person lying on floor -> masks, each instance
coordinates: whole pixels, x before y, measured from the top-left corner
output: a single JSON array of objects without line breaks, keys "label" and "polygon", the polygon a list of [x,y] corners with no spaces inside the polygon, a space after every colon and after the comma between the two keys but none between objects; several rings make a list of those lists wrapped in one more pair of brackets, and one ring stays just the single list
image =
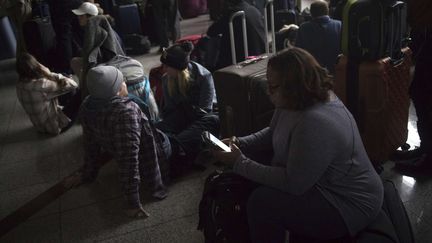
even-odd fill
[{"label": "person lying on floor", "polygon": [[155,125],[169,136],[173,149],[173,156],[181,155],[177,161],[192,162],[196,157],[200,151],[200,147],[202,143],[201,135],[203,131],[209,131],[217,135],[219,128],[219,119],[217,115],[212,113],[213,103],[216,99],[214,84],[212,75],[208,70],[199,64],[190,60],[190,54],[194,47],[190,41],[185,43],[173,45],[167,49],[164,49],[160,58],[166,73],[162,78],[164,105],[161,110],[161,116],[162,120]]},{"label": "person lying on floor", "polygon": [[79,109],[80,103],[80,96],[76,82],[71,79],[60,74],[54,73],[35,59],[31,54],[24,52],[17,58],[16,65],[16,70],[19,76],[16,88],[18,99],[36,129],[40,132],[56,135],[66,130],[72,126]]},{"label": "person lying on floor", "polygon": [[127,89],[121,72],[113,66],[100,66],[90,69],[87,75],[89,96],[83,102],[80,112],[80,119],[83,129],[84,153],[84,167],[74,175],[66,180],[64,186],[68,188],[91,182],[95,179],[101,166],[100,157],[105,153],[109,153],[118,164],[120,183],[127,202],[125,211],[128,216],[135,217],[148,217],[148,213],[142,207],[139,190],[141,181],[145,182],[155,198],[164,199],[167,195],[164,181],[167,177],[167,161],[171,152],[171,148],[168,138],[154,127],[147,116],[141,111],[137,104],[127,97]]},{"label": "person lying on floor", "polygon": [[[383,200],[383,185],[366,153],[354,118],[343,104],[332,91],[332,81],[326,69],[322,68],[311,54],[300,48],[291,48],[278,53],[269,59],[267,73],[269,95],[276,108],[273,118],[269,126],[258,132],[245,137],[233,138],[232,152],[222,152],[214,151],[214,155],[221,161],[232,166],[234,171],[244,177],[261,184],[249,197],[247,205],[248,220],[252,242],[285,242],[285,231],[313,239],[324,240],[352,236],[372,222],[380,210]],[[272,148],[274,152],[267,164],[261,164],[243,155],[241,150],[258,149]]]}]

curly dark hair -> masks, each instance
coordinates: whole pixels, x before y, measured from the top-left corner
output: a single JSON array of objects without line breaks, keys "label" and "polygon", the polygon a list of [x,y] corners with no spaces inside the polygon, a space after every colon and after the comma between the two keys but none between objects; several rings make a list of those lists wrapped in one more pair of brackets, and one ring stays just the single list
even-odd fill
[{"label": "curly dark hair", "polygon": [[306,51],[300,48],[292,47],[294,48],[285,49],[269,59],[268,68],[275,72],[280,79],[280,94],[289,101],[290,107],[295,110],[303,110],[310,106],[320,102],[324,102],[329,100],[329,92],[333,87],[333,81],[327,70],[320,65],[313,56]]}]

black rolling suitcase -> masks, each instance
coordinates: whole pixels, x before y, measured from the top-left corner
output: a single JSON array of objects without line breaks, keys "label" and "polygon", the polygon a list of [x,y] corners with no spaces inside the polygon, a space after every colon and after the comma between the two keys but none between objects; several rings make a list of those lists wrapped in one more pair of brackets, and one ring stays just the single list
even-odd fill
[{"label": "black rolling suitcase", "polygon": [[27,47],[27,51],[31,54],[40,62],[46,66],[51,67],[54,61],[54,55],[56,42],[55,35],[51,22],[51,20],[48,16],[44,18],[37,18],[27,21],[23,25],[23,31],[25,42]]},{"label": "black rolling suitcase", "polygon": [[267,91],[267,84],[266,73],[268,56],[260,56],[259,59],[252,60],[253,63],[249,64],[250,60],[218,70],[213,74],[218,100],[218,106],[220,110],[219,114],[221,123],[221,136],[226,137],[234,135],[239,136],[243,136],[258,131],[264,127],[268,126],[273,114],[274,107],[269,98]]},{"label": "black rolling suitcase", "polygon": [[[258,131],[264,127],[268,126],[273,114],[274,107],[269,98],[267,90],[267,83],[266,74],[268,58],[270,55],[268,44],[266,48],[267,54],[252,58],[237,64],[234,45],[231,45],[232,49],[233,65],[218,70],[213,74],[218,101],[219,112],[221,123],[221,137],[227,137],[232,135],[243,136]],[[244,43],[245,56],[248,56],[247,49],[247,42]],[[233,14],[240,17],[242,14],[238,12]],[[275,45],[272,45],[272,52],[275,53]],[[274,39],[274,28],[272,28],[273,36]],[[246,35],[245,28],[242,33]],[[232,41],[235,36],[231,36]],[[247,26],[244,22],[243,26]],[[273,12],[270,16],[273,17]]]},{"label": "black rolling suitcase", "polygon": [[140,17],[138,8],[137,4],[128,4],[126,5],[121,5],[115,6],[116,29],[121,37],[124,38],[126,35],[131,34],[140,34],[142,33]]},{"label": "black rolling suitcase", "polygon": [[150,42],[147,37],[142,35],[141,20],[137,4],[127,4],[115,6],[116,22],[116,28],[120,35],[124,43],[125,47],[125,52],[129,55],[136,55],[148,53],[150,49]]},{"label": "black rolling suitcase", "polygon": [[144,8],[144,12],[142,12],[141,16],[140,16],[142,28],[142,33],[146,36],[147,36],[152,45],[158,45],[160,42],[157,31],[156,32],[155,26],[156,26],[154,13],[153,11],[153,7],[151,1],[147,1],[147,2]]}]

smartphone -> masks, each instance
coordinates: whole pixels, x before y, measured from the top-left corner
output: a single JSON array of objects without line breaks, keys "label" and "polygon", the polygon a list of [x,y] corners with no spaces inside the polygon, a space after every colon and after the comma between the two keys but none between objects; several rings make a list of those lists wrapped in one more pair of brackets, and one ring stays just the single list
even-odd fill
[{"label": "smartphone", "polygon": [[203,138],[206,143],[212,146],[216,149],[218,149],[227,152],[231,152],[231,148],[225,144],[220,140],[209,132],[208,131],[204,131],[202,135]]}]

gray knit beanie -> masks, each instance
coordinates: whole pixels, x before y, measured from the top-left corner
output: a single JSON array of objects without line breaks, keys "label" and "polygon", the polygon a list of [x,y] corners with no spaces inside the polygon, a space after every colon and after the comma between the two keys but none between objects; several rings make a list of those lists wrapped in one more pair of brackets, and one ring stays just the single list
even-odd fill
[{"label": "gray knit beanie", "polygon": [[89,70],[87,74],[87,86],[90,96],[100,99],[108,99],[116,95],[119,91],[121,87],[123,81],[123,75],[117,68],[110,66],[98,66]]}]

